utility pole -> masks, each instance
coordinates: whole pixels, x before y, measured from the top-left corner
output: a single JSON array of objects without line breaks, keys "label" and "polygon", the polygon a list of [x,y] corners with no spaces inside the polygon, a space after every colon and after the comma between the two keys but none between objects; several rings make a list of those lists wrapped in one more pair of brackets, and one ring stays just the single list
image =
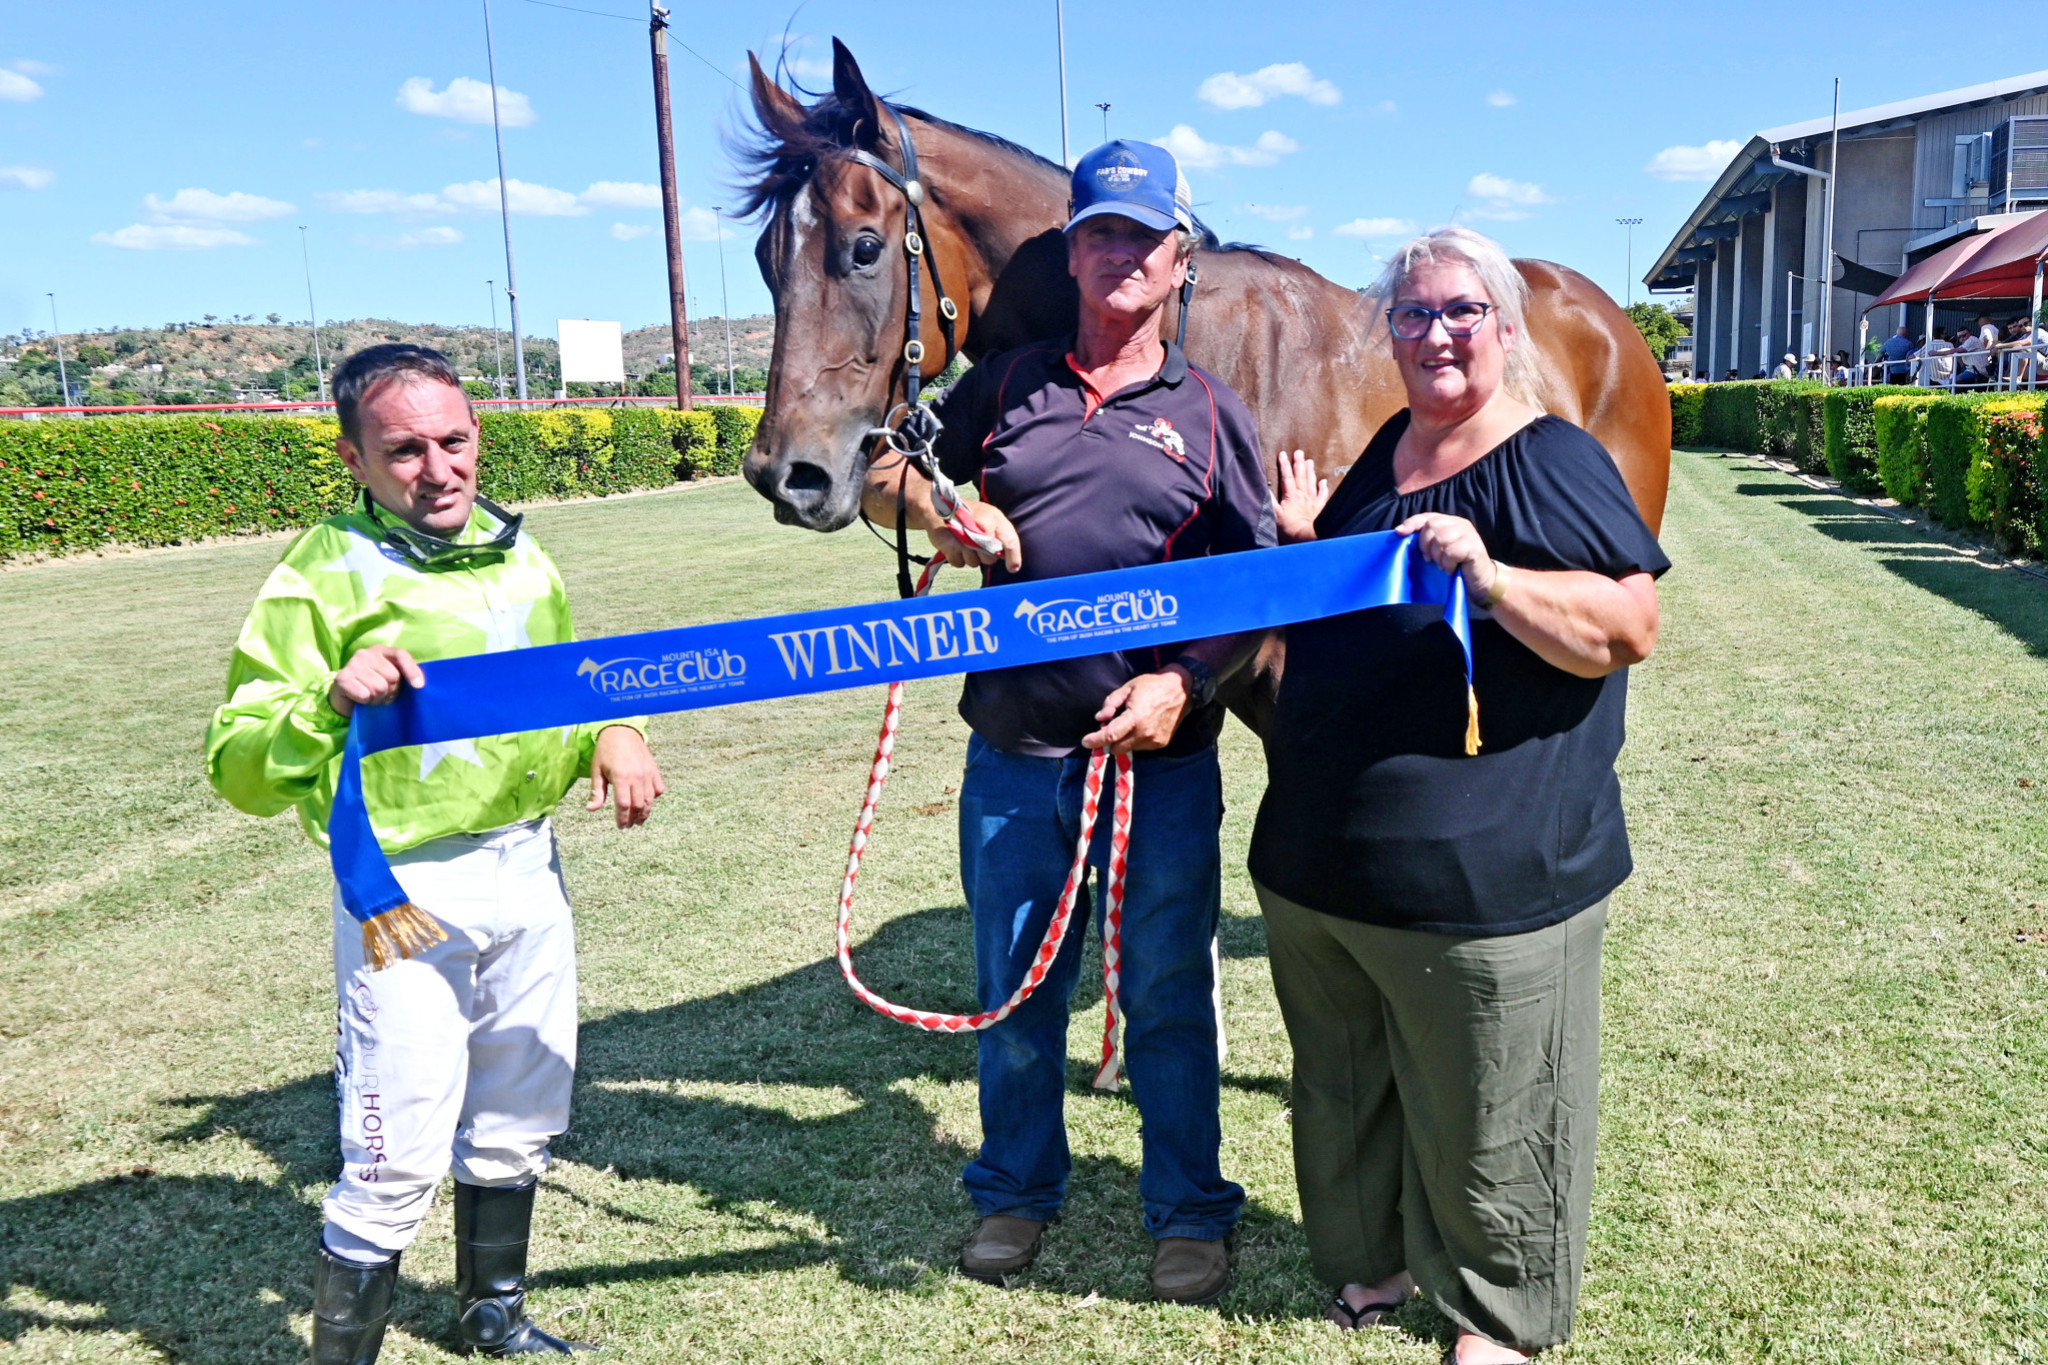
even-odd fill
[{"label": "utility pole", "polygon": [[489,0],[483,0],[483,7],[487,53],[487,72],[491,86],[491,97],[507,269],[507,291],[510,313],[510,323],[514,339],[516,386],[519,399],[526,400],[529,396],[528,378],[523,346],[512,237],[509,220],[509,195],[507,187],[492,35],[490,19]]},{"label": "utility pole", "polygon": [[1641,225],[1644,220],[1640,217],[1615,218],[1618,225],[1623,225],[1627,231],[1627,272],[1625,278],[1625,293],[1627,306],[1632,306],[1632,286],[1633,282],[1632,259],[1632,231],[1634,226]]},{"label": "utility pole", "polygon": [[662,189],[671,311],[672,345],[675,356],[677,408],[687,411],[692,407],[687,306],[678,190],[676,182],[666,34],[670,12],[656,0],[650,0],[650,28],[658,150]]},{"label": "utility pole", "polygon": [[319,400],[324,403],[328,397],[324,374],[324,362],[320,345],[318,315],[310,271],[310,261],[307,243],[307,226],[300,225],[303,263],[309,302],[309,318],[312,329],[316,366],[317,389]]},{"label": "utility pole", "polygon": [[487,278],[487,295],[489,299],[497,370],[496,387],[497,397],[502,401],[505,397],[504,373],[501,335],[498,328],[495,306],[495,281]]},{"label": "utility pole", "polygon": [[1825,222],[1822,246],[1821,278],[1823,299],[1820,360],[1825,375],[1832,381],[1832,316],[1833,310],[1832,283],[1834,279],[1834,243],[1835,191],[1839,178],[1839,130],[1840,78],[1836,77],[1834,90],[1829,177],[1826,187]]},{"label": "utility pole", "polygon": [[1095,105],[1102,112],[1103,143],[1109,142],[1107,122],[1108,113],[1112,106],[1111,102],[1100,102]]},{"label": "utility pole", "polygon": [[730,322],[729,294],[727,290],[725,261],[723,249],[722,206],[713,206],[713,212],[720,267],[722,307],[727,355],[728,397],[735,396],[733,357]]},{"label": "utility pole", "polygon": [[53,292],[48,292],[53,324],[53,337],[60,374],[60,402],[58,406],[69,406],[70,400],[67,375],[62,350],[61,330],[58,321]]},{"label": "utility pole", "polygon": [[1068,103],[1064,38],[1063,0],[1056,0],[1056,20],[1060,105],[1060,120],[1062,165],[1071,171],[1073,164],[1069,148]]}]

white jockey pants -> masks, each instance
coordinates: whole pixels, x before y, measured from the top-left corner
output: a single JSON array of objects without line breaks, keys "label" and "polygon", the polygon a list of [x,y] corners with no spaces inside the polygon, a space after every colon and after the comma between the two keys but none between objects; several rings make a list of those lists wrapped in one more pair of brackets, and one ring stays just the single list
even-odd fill
[{"label": "white jockey pants", "polygon": [[544,1171],[550,1142],[567,1128],[577,1044],[577,1002],[573,926],[552,828],[540,820],[481,834],[447,836],[390,858],[393,873],[412,901],[439,921],[449,940],[375,972],[364,961],[360,924],[334,899],[335,961],[338,998],[337,1084],[343,1171],[323,1202],[329,1247],[359,1259],[402,1250],[412,1242],[451,1163],[459,1182],[483,1186],[518,1185]]}]

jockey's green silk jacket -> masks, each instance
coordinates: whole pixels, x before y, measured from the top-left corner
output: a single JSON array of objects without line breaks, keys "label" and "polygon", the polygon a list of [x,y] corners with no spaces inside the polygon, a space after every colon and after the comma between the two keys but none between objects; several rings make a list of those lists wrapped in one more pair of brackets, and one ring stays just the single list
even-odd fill
[{"label": "jockey's green silk jacket", "polygon": [[[347,659],[367,645],[402,647],[420,661],[569,642],[574,636],[567,594],[554,564],[523,531],[510,551],[438,567],[423,567],[383,542],[383,532],[359,503],[352,512],[329,518],[299,536],[269,575],[242,630],[229,669],[226,698],[208,728],[205,747],[211,784],[237,809],[264,817],[295,807],[307,835],[322,846],[349,725],[329,701],[329,688]],[[645,732],[643,719],[391,749],[367,756],[361,764],[366,803],[382,849],[393,854],[452,833],[481,832],[549,814],[576,780],[588,774],[599,730],[618,722]],[[473,544],[499,529],[495,519],[478,506],[460,539]]]}]

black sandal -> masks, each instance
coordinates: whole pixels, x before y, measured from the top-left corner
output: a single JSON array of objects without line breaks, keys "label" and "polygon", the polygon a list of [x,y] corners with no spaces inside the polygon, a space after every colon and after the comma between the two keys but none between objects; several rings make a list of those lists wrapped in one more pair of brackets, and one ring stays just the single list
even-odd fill
[{"label": "black sandal", "polygon": [[1369,1324],[1362,1320],[1369,1315],[1391,1316],[1403,1306],[1405,1299],[1373,1302],[1359,1308],[1353,1308],[1338,1291],[1330,1306],[1344,1315],[1348,1322],[1338,1322],[1328,1318],[1343,1331],[1358,1331],[1366,1327],[1382,1325],[1377,1319]]}]

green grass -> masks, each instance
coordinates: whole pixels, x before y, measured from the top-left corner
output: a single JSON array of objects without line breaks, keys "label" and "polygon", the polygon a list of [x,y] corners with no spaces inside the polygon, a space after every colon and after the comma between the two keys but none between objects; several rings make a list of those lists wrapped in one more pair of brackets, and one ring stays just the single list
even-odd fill
[{"label": "green grass", "polygon": [[[2048,907],[2048,584],[1987,566],[1899,524],[1741,461],[1681,452],[1673,470],[1663,644],[1636,677],[1624,777],[1640,869],[1618,896],[1609,943],[1600,1177],[1574,1361],[2048,1362]],[[1134,1108],[1090,1093],[1077,1064],[1068,1107],[1077,1165],[1069,1209],[1024,1289],[971,1285],[948,1268],[972,1219],[956,1173],[978,1138],[971,1042],[915,1034],[860,1007],[831,962],[831,904],[880,709],[875,690],[658,719],[653,733],[671,788],[650,829],[622,836],[570,802],[559,820],[581,931],[585,1031],[574,1124],[541,1196],[534,1308],[553,1328],[604,1341],[609,1361],[1437,1360],[1447,1335],[1432,1310],[1407,1309],[1397,1330],[1343,1338],[1324,1325],[1297,1224],[1285,1116],[1288,1057],[1243,872],[1226,883],[1225,1169],[1251,1191],[1234,1287],[1216,1311],[1147,1303]],[[0,1360],[302,1360],[319,1194],[334,1170],[326,870],[288,821],[243,818],[209,792],[197,748],[241,614],[282,546],[276,541],[63,562],[0,573]],[[732,485],[534,510],[530,523],[562,564],[587,635],[884,596],[886,554],[858,532],[824,539],[774,527],[754,494]],[[882,992],[923,1006],[967,1005],[972,961],[954,870],[954,789],[965,736],[944,681],[912,686],[907,734],[863,884],[861,968]],[[441,1360],[454,1346],[446,1209],[411,1251],[386,1360]],[[1226,735],[1226,867],[1238,869],[1263,775],[1256,745],[1234,724]],[[1085,985],[1072,1042],[1078,1064],[1093,1050],[1097,1002]]]}]

